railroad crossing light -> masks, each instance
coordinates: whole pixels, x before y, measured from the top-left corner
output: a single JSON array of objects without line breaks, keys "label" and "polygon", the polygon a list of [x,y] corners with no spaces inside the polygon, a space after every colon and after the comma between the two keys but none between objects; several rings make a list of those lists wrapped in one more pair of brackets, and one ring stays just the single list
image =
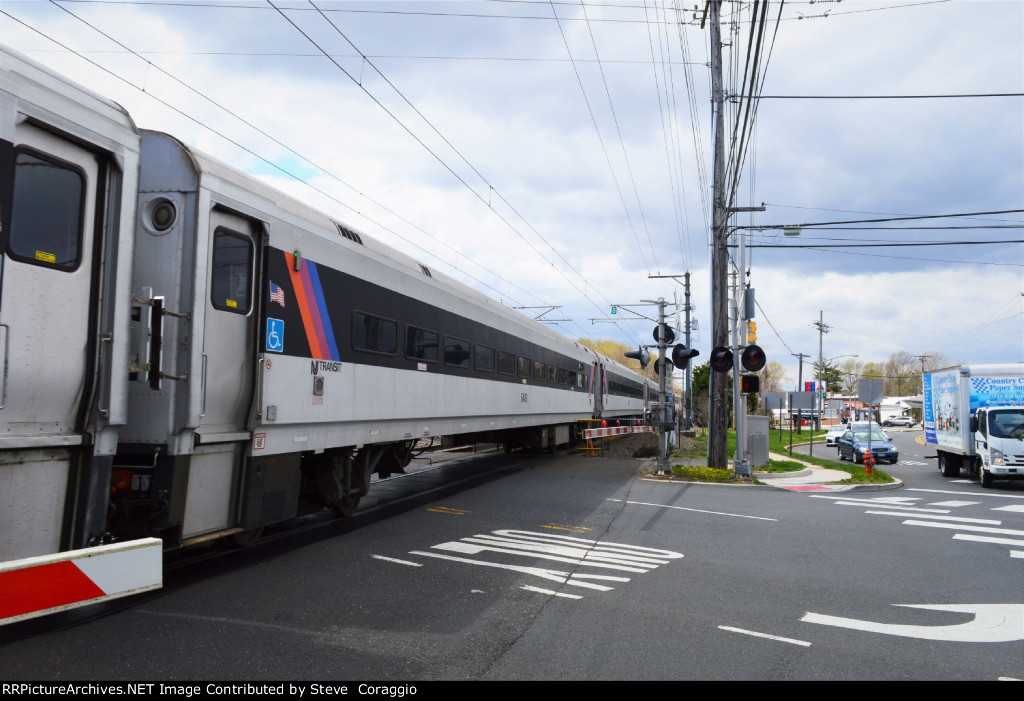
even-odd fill
[{"label": "railroad crossing light", "polygon": [[654,362],[654,371],[660,379],[663,367],[667,377],[671,377],[672,365],[670,359],[666,357],[664,358],[657,358]]},{"label": "railroad crossing light", "polygon": [[641,347],[636,351],[628,351],[624,353],[626,358],[635,359],[639,361],[642,369],[646,368],[650,361],[650,353],[645,349]]},{"label": "railroad crossing light", "polygon": [[690,358],[699,355],[699,351],[695,349],[688,349],[684,344],[677,344],[673,349],[671,358],[674,366],[679,369],[685,369],[689,362]]},{"label": "railroad crossing light", "polygon": [[766,358],[763,350],[758,345],[749,345],[743,351],[741,357],[741,363],[743,368],[747,371],[752,372],[756,372],[764,368],[766,362]]},{"label": "railroad crossing light", "polygon": [[[660,324],[654,328],[653,334],[655,342],[660,342],[663,337],[666,344],[671,344],[675,338],[675,332],[666,324]],[[661,330],[661,334],[659,337],[659,328]]]},{"label": "railroad crossing light", "polygon": [[756,375],[750,374],[741,375],[740,382],[740,389],[741,393],[759,393],[759,377]]},{"label": "railroad crossing light", "polygon": [[713,371],[720,372],[727,372],[732,369],[733,363],[733,353],[728,347],[716,347],[711,351],[710,364]]},{"label": "railroad crossing light", "polygon": [[756,322],[752,321],[748,321],[747,324],[746,341],[748,344],[752,344],[756,342],[757,338],[757,327]]}]

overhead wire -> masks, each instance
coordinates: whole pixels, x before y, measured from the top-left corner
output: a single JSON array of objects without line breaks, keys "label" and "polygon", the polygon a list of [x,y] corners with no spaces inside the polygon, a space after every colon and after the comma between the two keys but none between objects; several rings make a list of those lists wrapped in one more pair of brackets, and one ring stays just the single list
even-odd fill
[{"label": "overhead wire", "polygon": [[[326,57],[347,77],[400,126],[493,213],[512,231],[518,236],[543,260],[547,263],[580,294],[598,309],[602,309],[561,270],[555,265],[506,218],[499,212],[474,188],[389,109],[354,76],[336,61],[330,58],[328,54],[308,33],[303,30],[280,8],[271,0],[266,0],[293,28],[301,34]],[[428,125],[470,168],[489,188],[489,192],[493,192],[568,266],[585,284],[589,284],[584,276],[571,265],[500,193],[479,171],[440,132],[383,73],[373,62],[366,59],[367,63]],[[308,0],[311,6],[317,9],[319,13],[350,46],[365,58],[365,54],[319,9],[313,0]],[[609,307],[612,304],[605,300]]]},{"label": "overhead wire", "polygon": [[630,179],[639,214],[655,263],[655,269],[660,275],[660,270],[657,266],[658,257],[652,240],[640,196],[637,187],[635,179],[616,111],[600,56],[595,36],[585,7],[581,1],[580,5],[587,23],[586,24],[608,102],[610,111],[623,155],[624,160]]},{"label": "overhead wire", "polygon": [[[420,232],[509,286],[540,301],[534,294],[513,283],[469,258],[450,245],[345,181],[331,171],[290,147],[240,115],[197,89],[191,84],[150,61],[126,45],[54,0],[49,0],[53,5],[128,52],[180,85],[312,166],[348,189]],[[142,87],[135,85],[36,29],[20,23],[108,73],[180,114],[272,167],[354,213],[447,266],[501,296],[505,296],[517,304],[521,304],[509,295],[455,265],[352,206],[270,160],[261,156],[194,117],[174,108]],[[8,17],[20,21],[5,12]]]}]

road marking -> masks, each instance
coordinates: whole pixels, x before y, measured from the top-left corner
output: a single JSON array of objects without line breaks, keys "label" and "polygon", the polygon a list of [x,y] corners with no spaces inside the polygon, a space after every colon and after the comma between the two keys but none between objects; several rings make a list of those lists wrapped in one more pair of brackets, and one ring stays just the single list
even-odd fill
[{"label": "road marking", "polygon": [[[738,514],[682,507],[667,505],[633,501],[626,500],[622,503],[633,505],[643,505],[678,510],[718,515],[730,516],[742,518],[776,522],[779,519]],[[616,499],[609,499],[607,500],[619,502],[624,500]]]},{"label": "road marking", "polygon": [[522,585],[521,589],[552,596],[574,599],[582,599],[583,597],[579,595],[555,591],[541,588],[530,585]]},{"label": "road marking", "polygon": [[968,534],[958,534],[953,535],[953,539],[960,540],[991,543],[1014,546],[1024,546],[1024,540],[1017,540],[1013,539],[970,535]]},{"label": "road marking", "polygon": [[958,507],[976,505],[980,503],[975,501],[960,501],[952,500],[954,501],[935,502],[928,505],[933,506]]},{"label": "road marking", "polygon": [[923,466],[928,464],[923,462],[907,460],[903,460],[897,463],[901,465],[916,466]]},{"label": "road marking", "polygon": [[814,498],[838,500],[868,504],[886,504],[907,502],[908,503],[913,503],[920,500],[918,498],[898,497],[872,498],[861,498],[840,496],[818,495],[813,495],[809,498]]},{"label": "road marking", "polygon": [[[971,523],[981,525],[1000,525],[1002,522],[998,520],[984,519],[978,519],[962,517],[943,516],[937,515],[933,516],[929,515],[915,515],[919,518],[928,518],[936,520],[964,523]],[[900,517],[905,517],[907,513],[898,511],[869,511],[864,512],[869,514],[884,515],[890,515]]]},{"label": "road marking", "polygon": [[1024,505],[1018,505],[1009,505],[1000,507],[996,507],[991,510],[997,511],[1003,511],[1024,513]]},{"label": "road marking", "polygon": [[1024,551],[1019,551],[1011,550],[1010,553],[1011,558],[1013,558],[1024,559]]},{"label": "road marking", "polygon": [[550,524],[539,526],[542,528],[550,530],[558,530],[579,533],[586,533],[591,531],[592,529],[586,527]]},{"label": "road marking", "polygon": [[929,527],[962,530],[980,533],[988,533],[1009,536],[1024,536],[1024,531],[1018,530],[977,526],[973,526],[949,524],[926,521],[916,521],[911,519],[903,522],[906,525],[917,525]]},{"label": "road marking", "polygon": [[430,507],[426,510],[438,513],[443,513],[455,515],[464,515],[470,513],[470,511],[449,507]]},{"label": "road marking", "polygon": [[[949,514],[949,510],[932,509],[898,506],[900,505],[879,504],[879,508],[884,508],[898,510],[904,513],[937,514]],[[842,500],[834,502],[837,505],[846,505],[862,507],[872,505],[870,502]]]},{"label": "road marking", "polygon": [[602,591],[609,591],[613,588],[588,582],[573,581],[571,573],[534,567],[520,566],[494,562],[464,558],[419,551],[411,551],[410,554],[429,557],[470,564],[509,570],[531,575],[563,584],[567,584]]},{"label": "road marking", "polygon": [[856,630],[928,640],[956,642],[1008,642],[1024,640],[1024,604],[966,604],[962,605],[896,605],[904,607],[975,614],[974,618],[965,623],[943,626],[903,625],[837,617],[807,612],[801,621]]},{"label": "road marking", "polygon": [[591,568],[633,573],[645,573],[683,557],[682,553],[659,549],[609,542],[603,542],[554,533],[503,529],[487,534],[480,534],[431,546],[431,550],[448,553],[412,551],[408,554],[524,573],[561,584],[599,591],[610,591],[615,588],[609,584],[631,582],[630,577],[611,574],[596,574],[588,572],[570,572],[535,566],[519,565],[467,557],[486,552],[566,563],[574,568]]},{"label": "road marking", "polygon": [[[948,494],[967,496],[974,498],[987,497],[1019,499],[1024,499],[1024,495],[1020,495],[993,493],[988,491],[978,493],[958,491],[915,488],[908,488],[906,491]],[[959,482],[972,483],[972,480],[962,480]]]},{"label": "road marking", "polygon": [[372,555],[373,558],[394,563],[399,564],[416,567],[421,567],[423,564],[399,559],[384,556],[380,555]]},{"label": "road marking", "polygon": [[763,638],[784,642],[807,647],[811,646],[810,642],[776,636],[768,634],[756,632],[728,626],[718,626],[719,629],[743,634]]}]

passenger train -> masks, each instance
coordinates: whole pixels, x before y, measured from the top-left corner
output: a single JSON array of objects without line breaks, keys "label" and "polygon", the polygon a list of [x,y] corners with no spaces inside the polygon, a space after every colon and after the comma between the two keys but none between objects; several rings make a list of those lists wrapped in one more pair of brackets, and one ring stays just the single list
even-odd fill
[{"label": "passenger train", "polygon": [[[86,575],[102,561],[93,554],[115,553],[107,578],[122,578],[131,557],[117,543],[141,544],[151,569],[165,551],[228,536],[243,541],[267,525],[326,508],[348,516],[368,490],[372,474],[386,477],[407,467],[418,439],[442,436],[502,443],[507,449],[568,443],[579,418],[641,417],[656,384],[431,268],[195,150],[168,134],[138,129],[126,110],[9,49],[0,46],[0,463],[0,620],[38,615],[5,601],[5,563],[31,558],[57,562],[68,552]],[[112,597],[160,585],[136,583]]]}]

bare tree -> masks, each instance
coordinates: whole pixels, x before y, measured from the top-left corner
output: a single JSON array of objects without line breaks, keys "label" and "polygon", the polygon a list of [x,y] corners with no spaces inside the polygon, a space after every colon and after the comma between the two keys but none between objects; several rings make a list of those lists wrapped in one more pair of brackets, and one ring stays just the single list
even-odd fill
[{"label": "bare tree", "polygon": [[920,391],[920,380],[919,362],[917,357],[905,351],[901,350],[892,354],[886,362],[883,371],[884,380],[883,387],[884,394],[888,396],[903,396]]}]

